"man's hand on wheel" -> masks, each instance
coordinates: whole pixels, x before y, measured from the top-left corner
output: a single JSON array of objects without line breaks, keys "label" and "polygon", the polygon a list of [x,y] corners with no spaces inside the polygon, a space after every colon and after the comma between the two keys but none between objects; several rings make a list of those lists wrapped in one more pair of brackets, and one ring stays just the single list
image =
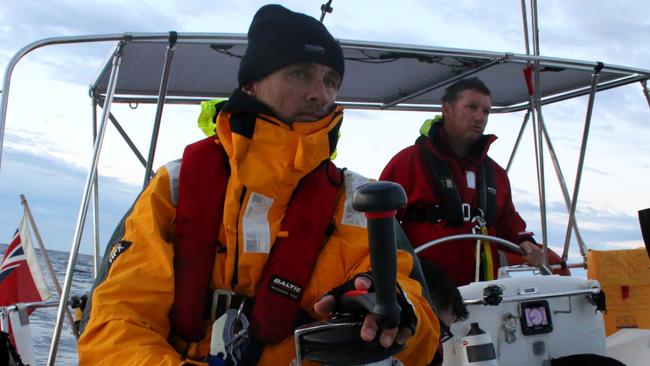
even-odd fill
[{"label": "man's hand on wheel", "polygon": [[538,267],[543,264],[543,254],[542,250],[538,246],[531,242],[526,240],[519,244],[526,254],[524,257],[526,263],[531,266]]}]

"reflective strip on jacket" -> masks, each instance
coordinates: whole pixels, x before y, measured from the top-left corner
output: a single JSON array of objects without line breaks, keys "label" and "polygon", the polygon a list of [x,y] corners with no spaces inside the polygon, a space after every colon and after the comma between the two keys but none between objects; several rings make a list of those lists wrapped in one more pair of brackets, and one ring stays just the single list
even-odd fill
[{"label": "reflective strip on jacket", "polygon": [[[117,254],[104,257],[104,269],[91,297],[89,318],[78,344],[81,365],[178,365],[185,361],[200,360],[208,353],[210,330],[206,324],[206,339],[190,346],[185,360],[168,342],[170,327],[168,317],[174,296],[173,235],[175,214],[174,193],[180,160],[161,168],[138,199],[123,223],[123,233],[112,238],[111,242],[129,244]],[[221,289],[230,289],[236,272],[235,291],[240,294],[253,296],[268,254],[278,234],[287,203],[300,178],[312,170],[329,155],[327,132],[343,117],[339,109],[320,121],[307,123],[295,123],[290,127],[269,116],[257,117],[252,141],[230,131],[229,113],[221,112],[217,122],[217,143],[221,143],[230,159],[231,170],[220,233],[220,242],[225,243],[226,251],[216,255],[211,286]],[[335,229],[320,253],[310,281],[301,300],[301,307],[315,317],[313,306],[326,292],[370,268],[365,218],[351,208],[351,192],[369,179],[346,171],[345,181],[334,216]],[[405,350],[397,356],[408,365],[425,365],[433,357],[439,334],[438,321],[422,294],[421,284],[409,277],[414,263],[409,252],[398,250],[398,280],[413,306],[418,319],[416,333],[409,341]],[[293,338],[289,337],[278,344],[267,345],[260,360],[259,365],[288,365],[295,356]],[[266,222],[252,222],[244,217],[244,211],[253,205],[252,196],[271,198],[272,204],[267,209]],[[245,248],[244,234],[262,233],[257,249]]]}]

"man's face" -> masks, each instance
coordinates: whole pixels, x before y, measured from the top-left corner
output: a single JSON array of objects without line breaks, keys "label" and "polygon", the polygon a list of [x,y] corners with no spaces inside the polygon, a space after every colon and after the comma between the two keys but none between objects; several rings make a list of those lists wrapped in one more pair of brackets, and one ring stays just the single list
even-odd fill
[{"label": "man's face", "polygon": [[334,69],[328,66],[314,63],[295,63],[276,71],[262,79],[245,85],[242,90],[265,104],[281,119],[289,124],[295,121],[317,121],[327,115],[331,110],[341,83],[341,77]]},{"label": "man's face", "polygon": [[443,113],[445,120],[444,126],[447,136],[453,140],[466,144],[469,146],[476,142],[482,135],[486,126],[492,104],[490,96],[470,89],[467,89],[459,93],[458,99],[452,103],[445,103],[443,106]]}]

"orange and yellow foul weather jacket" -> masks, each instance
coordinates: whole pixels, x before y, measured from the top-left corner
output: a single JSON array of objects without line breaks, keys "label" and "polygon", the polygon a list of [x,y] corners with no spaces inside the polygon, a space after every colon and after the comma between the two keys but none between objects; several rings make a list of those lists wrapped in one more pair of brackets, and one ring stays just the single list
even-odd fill
[{"label": "orange and yellow foul weather jacket", "polygon": [[[201,364],[210,350],[210,325],[206,321],[205,340],[175,349],[169,317],[174,299],[174,258],[173,241],[180,160],[163,166],[141,194],[113,237],[86,311],[88,317],[78,347],[80,365],[178,365],[185,362]],[[222,221],[220,225],[219,242],[225,247],[217,251],[212,274],[211,285],[213,289],[231,290],[241,295],[254,297],[261,274],[274,243],[280,233],[282,221],[293,191],[302,177],[308,174],[331,154],[330,133],[342,120],[342,110],[338,108],[320,121],[288,125],[269,115],[258,114],[250,138],[232,130],[231,112],[222,111],[218,116],[215,143],[221,144],[228,157],[231,171],[226,190]],[[310,279],[300,301],[301,308],[317,319],[312,307],[324,294],[370,268],[365,216],[351,208],[351,194],[357,186],[369,182],[367,178],[345,170],[344,179],[333,219],[335,227],[319,254]],[[410,277],[414,267],[414,259],[409,252],[398,250],[398,280],[417,316],[416,333],[397,357],[407,365],[425,365],[432,359],[439,336],[438,320],[425,299],[420,283]],[[266,345],[258,365],[288,365],[295,357],[293,336],[280,342]]]}]

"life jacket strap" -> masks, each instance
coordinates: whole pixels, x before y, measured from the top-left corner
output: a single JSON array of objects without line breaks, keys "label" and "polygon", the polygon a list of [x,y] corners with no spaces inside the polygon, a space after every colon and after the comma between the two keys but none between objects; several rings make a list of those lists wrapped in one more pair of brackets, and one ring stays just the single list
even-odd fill
[{"label": "life jacket strap", "polygon": [[[480,162],[477,168],[478,207],[468,207],[469,204],[461,201],[457,186],[448,163],[437,158],[427,147],[425,138],[419,138],[416,143],[419,149],[421,158],[429,168],[433,178],[433,186],[440,199],[440,204],[425,208],[425,212],[414,213],[417,222],[426,222],[439,223],[444,220],[448,226],[459,226],[465,224],[469,213],[470,219],[478,215],[486,219],[488,226],[493,226],[496,212],[496,193],[493,161],[488,156]],[[423,209],[418,207],[415,211]]]},{"label": "life jacket strap", "polygon": [[487,155],[484,160],[479,163],[477,170],[478,202],[483,212],[482,216],[485,220],[488,226],[493,226],[495,222],[496,212],[496,192],[494,166],[493,167],[494,161]]},{"label": "life jacket strap", "polygon": [[[441,223],[447,219],[445,210],[440,205],[434,204],[433,205],[419,206],[414,205],[407,208],[404,217],[404,222],[438,223]],[[483,212],[480,208],[472,206],[467,203],[462,203],[461,206],[462,216],[463,222],[470,222],[473,218],[478,216],[483,217]]]},{"label": "life jacket strap", "polygon": [[[267,261],[256,289],[255,300],[251,316],[251,323],[254,335],[265,343],[279,342],[292,334],[301,309],[300,302],[311,277],[312,272],[321,249],[328,237],[331,219],[334,215],[342,183],[341,172],[329,161],[325,161],[316,169],[304,177],[294,191],[282,225],[282,230],[289,233],[287,237],[277,238]],[[332,181],[332,177],[340,179],[339,181]]]},{"label": "life jacket strap", "polygon": [[[205,322],[209,309],[210,284],[216,251],[219,245],[218,240],[219,226],[215,227],[215,223],[221,223],[229,172],[229,165],[226,154],[222,147],[217,145],[214,137],[209,137],[186,147],[180,169],[178,199],[174,233],[174,301],[170,315],[171,329],[186,340],[195,342],[205,338]],[[205,194],[205,192],[222,192],[219,194]]]}]

